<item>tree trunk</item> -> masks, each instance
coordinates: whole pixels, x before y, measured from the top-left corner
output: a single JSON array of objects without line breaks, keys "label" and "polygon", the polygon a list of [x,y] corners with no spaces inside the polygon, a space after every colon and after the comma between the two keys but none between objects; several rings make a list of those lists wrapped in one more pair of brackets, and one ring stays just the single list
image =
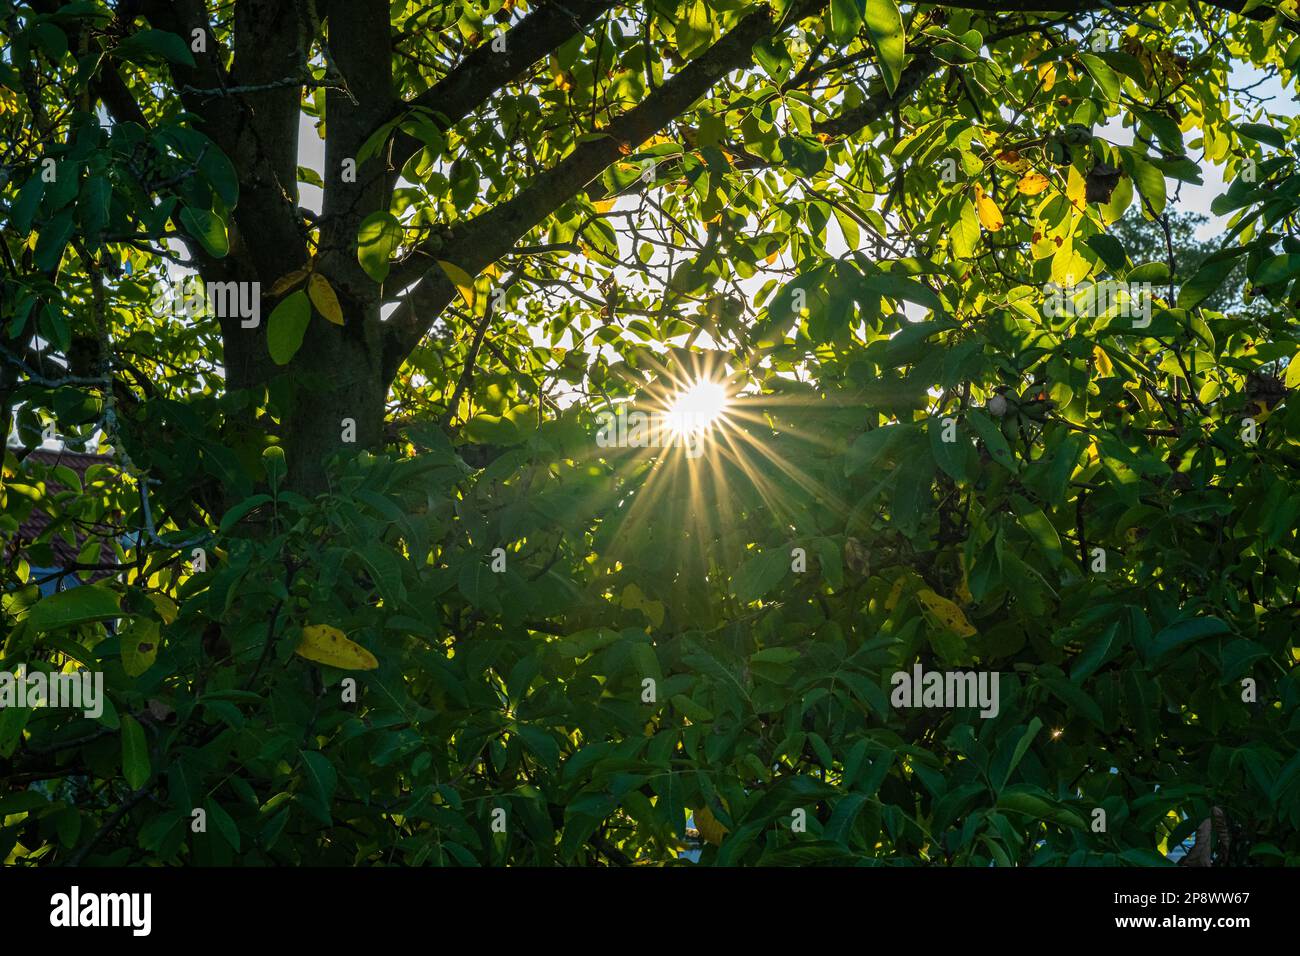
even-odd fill
[{"label": "tree trunk", "polygon": [[319,314],[313,315],[300,351],[284,373],[293,384],[281,421],[281,437],[287,461],[287,488],[308,497],[329,490],[328,465],[333,456],[381,449],[389,379],[383,374],[378,329],[377,303],[360,310],[345,310],[345,324],[342,328],[328,323]]}]

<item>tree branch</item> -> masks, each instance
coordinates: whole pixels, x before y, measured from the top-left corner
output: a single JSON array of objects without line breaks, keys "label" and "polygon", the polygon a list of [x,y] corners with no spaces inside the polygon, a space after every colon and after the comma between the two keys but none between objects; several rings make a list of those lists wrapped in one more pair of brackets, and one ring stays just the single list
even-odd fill
[{"label": "tree branch", "polygon": [[886,115],[899,106],[915,92],[923,82],[945,65],[926,51],[914,57],[901,75],[897,89],[893,95],[883,91],[840,115],[814,124],[814,132],[837,137],[853,134],[870,123]]},{"label": "tree branch", "polygon": [[[820,10],[825,0],[799,0],[779,25],[770,7],[763,5],[742,19],[734,28],[636,106],[612,121],[603,131],[604,137],[581,143],[553,167],[533,176],[515,196],[456,228],[445,237],[456,264],[472,276],[509,251],[516,241],[584,188],[606,168],[644,142],[686,110],[725,75],[752,62],[752,46],[786,24],[792,24]],[[452,284],[433,264],[430,254],[421,251],[393,269],[388,280],[395,288],[417,283],[389,319],[386,327],[385,368],[391,375],[429,329],[456,292]]]},{"label": "tree branch", "polygon": [[[383,119],[388,122],[410,107],[422,107],[440,114],[446,121],[438,120],[442,129],[450,128],[482,105],[498,90],[552,50],[582,32],[602,14],[617,5],[607,0],[565,0],[561,3],[551,1],[530,14],[504,34],[505,51],[493,50],[493,37],[476,47],[436,84],[410,101],[405,102]],[[399,131],[393,145],[392,167],[399,172],[423,144],[415,137]]]}]

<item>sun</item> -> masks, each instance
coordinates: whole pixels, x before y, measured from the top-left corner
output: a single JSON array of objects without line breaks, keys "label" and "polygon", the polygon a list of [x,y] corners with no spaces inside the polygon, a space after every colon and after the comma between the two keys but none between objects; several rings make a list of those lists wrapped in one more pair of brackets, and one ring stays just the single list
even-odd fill
[{"label": "sun", "polygon": [[666,417],[667,426],[672,433],[683,436],[702,434],[712,428],[724,414],[729,404],[727,391],[722,384],[708,379],[701,379],[681,389],[671,400]]}]

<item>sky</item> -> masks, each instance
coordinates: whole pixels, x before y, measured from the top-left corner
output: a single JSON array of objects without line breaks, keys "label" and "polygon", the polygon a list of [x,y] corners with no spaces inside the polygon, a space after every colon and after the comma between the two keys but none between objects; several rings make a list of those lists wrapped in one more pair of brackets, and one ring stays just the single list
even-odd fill
[{"label": "sky", "polygon": [[[1225,232],[1229,217],[1214,215],[1210,209],[1211,201],[1227,188],[1220,166],[1206,165],[1203,169],[1202,186],[1169,180],[1171,206],[1179,211],[1200,213],[1210,218],[1197,231],[1196,238],[1203,241]],[[1300,111],[1300,101],[1295,90],[1287,91],[1276,77],[1271,77],[1252,93],[1266,100],[1264,107],[1269,112],[1293,117]],[[1264,75],[1252,67],[1240,64],[1230,73],[1233,88],[1245,88],[1261,80]],[[1119,121],[1115,120],[1102,127],[1098,134],[1118,145],[1132,145],[1132,131],[1124,129]],[[1182,189],[1176,203],[1172,190],[1176,187]]]}]

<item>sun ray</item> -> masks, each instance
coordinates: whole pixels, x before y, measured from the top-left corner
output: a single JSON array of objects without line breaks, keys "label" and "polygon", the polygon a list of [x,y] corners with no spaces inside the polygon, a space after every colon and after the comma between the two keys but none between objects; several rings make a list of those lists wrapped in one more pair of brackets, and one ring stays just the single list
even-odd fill
[{"label": "sun ray", "polygon": [[666,426],[673,435],[682,438],[700,436],[716,426],[724,417],[730,401],[725,386],[708,378],[701,378],[680,391],[673,397],[666,413]]}]

